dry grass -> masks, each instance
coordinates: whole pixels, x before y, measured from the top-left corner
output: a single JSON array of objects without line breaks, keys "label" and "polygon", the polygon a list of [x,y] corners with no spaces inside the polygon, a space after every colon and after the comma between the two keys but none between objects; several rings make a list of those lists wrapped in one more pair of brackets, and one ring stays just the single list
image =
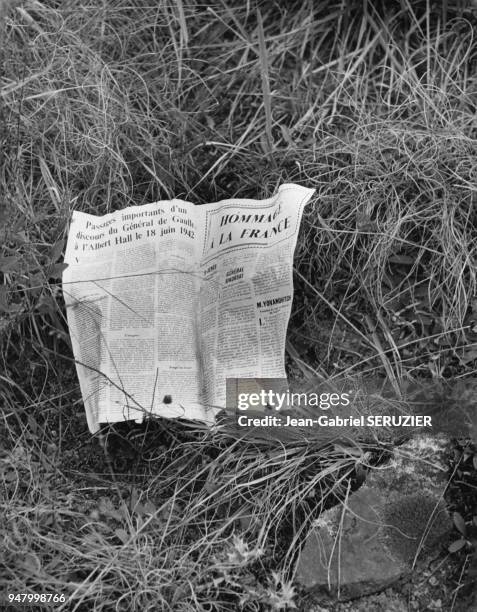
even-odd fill
[{"label": "dry grass", "polygon": [[[471,4],[447,2],[426,11],[426,2],[304,3],[245,2],[185,3],[10,1],[0,1],[0,51],[4,68],[0,76],[0,299],[3,369],[0,373],[3,448],[0,460],[2,529],[5,542],[1,572],[8,592],[64,592],[68,598],[63,610],[232,610],[285,609],[298,600],[292,584],[294,556],[299,542],[323,503],[346,493],[351,472],[366,450],[364,444],[348,454],[340,447],[297,440],[284,446],[168,424],[169,441],[130,472],[111,476],[102,457],[91,466],[81,450],[90,446],[74,372],[58,281],[63,244],[71,209],[100,214],[129,205],[179,197],[199,203],[230,197],[265,197],[282,181],[296,181],[317,189],[317,198],[306,212],[296,258],[296,299],[290,334],[290,350],[296,358],[292,373],[330,377],[354,373],[382,375],[397,387],[405,378],[467,377],[474,373],[476,294],[476,79],[475,10]],[[323,319],[331,332],[322,338]]]}]

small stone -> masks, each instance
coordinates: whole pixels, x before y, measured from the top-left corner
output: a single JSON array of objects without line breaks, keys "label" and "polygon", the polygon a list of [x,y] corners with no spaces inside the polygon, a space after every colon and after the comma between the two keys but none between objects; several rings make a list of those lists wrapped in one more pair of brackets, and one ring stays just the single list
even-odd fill
[{"label": "small stone", "polygon": [[443,494],[446,484],[446,470],[443,458],[445,439],[420,436],[396,449],[394,460],[387,465],[370,472],[365,484],[348,498],[347,505],[339,505],[323,513],[316,522],[316,527],[310,534],[300,555],[297,567],[297,580],[305,587],[342,600],[361,596],[383,590],[410,572],[415,560],[438,549],[452,525],[443,500]]},{"label": "small stone", "polygon": [[332,519],[329,527],[315,530],[309,537],[301,554],[297,570],[297,580],[307,588],[316,587],[344,599],[360,596],[388,586],[403,576],[407,569],[405,564],[388,550],[378,536],[380,521],[379,510],[385,501],[378,491],[364,486],[351,496],[347,508],[338,506],[325,513]]}]

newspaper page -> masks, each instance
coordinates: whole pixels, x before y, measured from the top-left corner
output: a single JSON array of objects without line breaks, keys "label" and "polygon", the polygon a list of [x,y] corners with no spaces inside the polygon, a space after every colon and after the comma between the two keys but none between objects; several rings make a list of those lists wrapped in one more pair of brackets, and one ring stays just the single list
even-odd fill
[{"label": "newspaper page", "polygon": [[226,377],[285,377],[284,357],[286,334],[293,296],[293,257],[303,209],[315,190],[292,184],[283,184],[274,197],[264,200],[232,199],[200,206],[178,199],[125,208],[100,217],[75,211],[72,216],[65,256],[68,265],[63,274],[63,292],[76,367],[90,431],[97,432],[101,424],[129,420],[142,421],[145,416],[181,417],[213,424],[217,413],[225,407]]}]

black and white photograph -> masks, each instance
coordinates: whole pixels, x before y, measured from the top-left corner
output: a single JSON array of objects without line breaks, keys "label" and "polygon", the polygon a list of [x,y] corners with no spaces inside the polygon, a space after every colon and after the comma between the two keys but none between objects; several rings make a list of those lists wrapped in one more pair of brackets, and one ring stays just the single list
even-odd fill
[{"label": "black and white photograph", "polygon": [[0,612],[477,612],[477,0],[0,0]]}]

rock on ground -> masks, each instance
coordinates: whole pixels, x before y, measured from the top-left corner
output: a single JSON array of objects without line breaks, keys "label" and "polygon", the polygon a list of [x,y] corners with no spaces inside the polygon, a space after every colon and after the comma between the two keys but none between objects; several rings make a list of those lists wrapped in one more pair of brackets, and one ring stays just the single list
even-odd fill
[{"label": "rock on ground", "polygon": [[327,598],[346,600],[382,590],[408,574],[418,559],[430,556],[438,549],[452,525],[443,500],[447,471],[444,460],[446,438],[418,435],[395,450],[393,460],[386,465],[372,470],[363,486],[343,503],[323,513],[307,539],[297,565],[297,581],[307,588],[323,594]]}]

